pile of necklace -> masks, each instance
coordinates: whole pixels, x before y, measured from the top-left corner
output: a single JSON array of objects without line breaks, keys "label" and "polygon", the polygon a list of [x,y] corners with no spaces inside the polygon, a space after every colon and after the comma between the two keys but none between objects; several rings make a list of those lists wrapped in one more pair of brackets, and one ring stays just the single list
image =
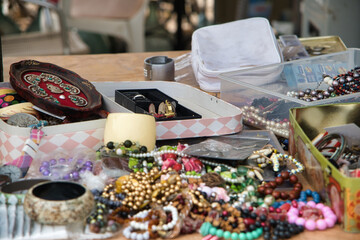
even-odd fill
[{"label": "pile of necklace", "polygon": [[[204,240],[216,240],[220,238],[252,240],[263,236],[264,239],[285,239],[300,233],[304,230],[322,230],[333,227],[337,218],[330,208],[320,203],[320,195],[313,191],[304,189],[297,176],[305,167],[292,156],[279,153],[272,145],[267,145],[263,148],[253,152],[247,161],[251,165],[236,164],[228,162],[224,163],[207,159],[196,158],[182,153],[187,146],[180,144],[174,147],[166,145],[148,152],[146,148],[129,140],[122,143],[107,143],[108,154],[112,154],[121,158],[136,159],[143,168],[132,168],[133,172],[114,179],[105,186],[102,191],[93,191],[98,206],[88,219],[89,228],[92,232],[117,231],[123,224],[122,233],[125,238],[135,240],[144,240],[160,238],[175,238],[180,234],[199,232],[204,236]],[[264,170],[272,171],[275,177],[273,181],[265,181],[263,176]],[[288,190],[281,187],[284,182],[292,183],[292,189]],[[144,160],[148,164],[141,164]],[[316,215],[314,222],[312,215]]]},{"label": "pile of necklace", "polygon": [[288,119],[277,119],[269,120],[268,116],[267,115],[262,109],[254,107],[255,106],[246,106],[240,107],[243,112],[243,119],[246,124],[262,129],[264,129],[272,131],[277,135],[283,137],[288,138],[289,134],[289,124]]},{"label": "pile of necklace", "polygon": [[[357,67],[344,74],[340,74],[334,77],[327,75],[323,75],[323,81],[319,83],[318,87],[315,89],[311,89],[309,88],[303,91],[291,91],[287,93],[287,96],[293,97],[308,102],[310,102],[338,96],[350,94],[359,92],[360,88],[360,67]],[[328,86],[326,90],[322,90],[318,89],[323,82],[327,84]]]}]

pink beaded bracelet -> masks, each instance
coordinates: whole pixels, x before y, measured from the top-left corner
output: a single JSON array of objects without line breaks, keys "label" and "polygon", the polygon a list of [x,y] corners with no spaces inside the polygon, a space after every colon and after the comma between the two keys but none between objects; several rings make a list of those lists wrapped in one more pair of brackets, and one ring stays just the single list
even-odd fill
[{"label": "pink beaded bracelet", "polygon": [[[328,228],[332,228],[335,224],[337,220],[337,218],[331,208],[321,203],[316,204],[313,200],[306,203],[302,202],[298,202],[298,207],[296,208],[292,206],[289,210],[287,214],[289,223],[293,223],[304,226],[307,230],[312,231],[317,229],[320,230],[324,230]],[[312,211],[310,210],[319,211],[320,209],[320,216],[318,216],[307,218],[303,216],[304,211]]]}]

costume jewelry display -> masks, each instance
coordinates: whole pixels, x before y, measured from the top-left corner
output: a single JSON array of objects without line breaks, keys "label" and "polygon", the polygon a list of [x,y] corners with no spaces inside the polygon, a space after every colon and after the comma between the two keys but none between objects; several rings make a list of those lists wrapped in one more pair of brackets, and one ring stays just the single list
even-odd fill
[{"label": "costume jewelry display", "polygon": [[81,175],[88,171],[89,172],[93,172],[93,162],[89,160],[85,161],[84,159],[77,159],[75,164],[74,159],[70,157],[69,159],[61,158],[57,159],[53,158],[48,161],[42,161],[42,162],[39,168],[39,172],[46,177],[50,177],[55,180],[61,179],[66,180],[72,180],[76,181],[80,179]]},{"label": "costume jewelry display", "polygon": [[[150,225],[150,220],[152,220],[155,218],[152,218],[154,210],[145,210],[140,212],[133,216],[128,227],[123,230],[123,234],[126,238],[134,240],[144,239],[149,239],[153,232],[164,231],[168,231],[174,228],[176,224],[179,219],[178,212],[176,208],[170,205],[163,207],[163,212],[170,212],[171,216],[171,221],[167,223],[156,225]],[[144,232],[138,233],[133,230],[142,231]],[[139,222],[140,219],[143,222]]]},{"label": "costume jewelry display", "polygon": [[[161,166],[163,165],[163,156],[166,154],[173,154],[178,158],[175,160],[180,161],[182,157],[187,157],[187,155],[181,151],[178,151],[178,146],[170,146],[168,145],[157,148],[149,152],[145,145],[143,146],[136,142],[134,142],[127,140],[122,143],[108,142],[105,147],[111,151],[107,151],[104,148],[105,146],[98,150],[99,155],[106,151],[106,154],[115,154],[115,156],[129,156],[129,167],[135,171],[141,171],[148,172],[148,170],[152,168],[154,164]],[[184,148],[187,146],[185,145],[182,147]]]},{"label": "costume jewelry display", "polygon": [[171,118],[176,116],[176,106],[175,102],[170,102],[169,100],[165,100],[165,101],[160,103],[158,107],[158,111],[156,113],[156,109],[154,103],[151,103],[149,106],[149,113],[155,117],[156,118]]},{"label": "costume jewelry display", "polygon": [[340,157],[343,153],[346,147],[346,141],[343,135],[333,133],[335,134],[328,134],[322,137],[315,145],[316,148],[321,152],[329,147],[327,147],[327,146],[331,140],[337,139],[340,143],[340,146],[336,147],[332,147],[330,148],[335,148],[335,150],[328,159],[335,167],[339,168],[339,166],[337,162]]},{"label": "costume jewelry display", "polygon": [[314,201],[316,203],[320,203],[321,199],[320,195],[319,193],[315,191],[310,191],[312,190],[308,189],[304,191],[301,191],[300,196],[298,199],[290,201],[290,200],[274,202],[271,206],[275,208],[275,209],[279,208],[283,205],[287,203],[297,207],[298,202],[302,202],[307,203],[309,198],[311,197],[313,199],[310,201]]},{"label": "costume jewelry display", "polygon": [[250,240],[259,238],[262,234],[263,232],[263,228],[259,227],[252,231],[236,233],[238,232],[235,232],[225,231],[219,228],[214,227],[211,223],[207,222],[204,222],[200,229],[200,233],[203,237],[204,236],[203,240],[211,240],[209,239],[215,240],[220,238],[236,240],[237,239],[246,239]]},{"label": "costume jewelry display", "polygon": [[[103,228],[104,228],[109,232],[116,232],[119,228],[119,224],[115,221],[111,219],[109,215],[108,220],[106,216],[109,212],[109,211],[106,205],[102,203],[98,202],[97,202],[94,210],[91,214],[87,219],[86,221],[89,225],[90,231],[96,233],[100,233]],[[127,212],[123,212],[127,215],[129,213]]]},{"label": "costume jewelry display", "polygon": [[[357,67],[344,74],[340,74],[334,77],[327,75],[323,75],[323,81],[321,81],[316,89],[311,89],[309,88],[303,91],[291,91],[286,94],[289,96],[294,97],[308,102],[320,100],[327,98],[339,96],[354,93],[359,92],[360,88],[360,67]],[[318,89],[323,82],[329,86],[326,90],[322,90]]]},{"label": "costume jewelry display", "polygon": [[276,154],[277,150],[272,146],[273,145],[267,144],[262,149],[254,151],[248,158],[248,160],[250,160],[255,161],[260,168],[265,168],[269,163],[270,165],[271,161],[270,157],[274,151]]},{"label": "costume jewelry display", "polygon": [[253,106],[244,106],[240,108],[243,112],[243,116],[244,122],[249,124],[249,125],[253,126],[272,131],[277,135],[278,135],[282,137],[288,138],[289,134],[289,122],[287,121],[283,121],[279,122],[274,120],[268,120],[262,110]]},{"label": "costume jewelry display", "polygon": [[[259,186],[257,190],[259,194],[266,195],[271,195],[276,199],[289,200],[293,200],[298,198],[303,187],[301,183],[299,182],[297,177],[296,175],[292,175],[287,171],[281,171],[280,176],[275,178],[275,180],[267,183],[264,183],[260,186]],[[274,190],[281,184],[288,179],[293,185],[293,189],[289,193],[285,192],[281,192]]]},{"label": "costume jewelry display", "polygon": [[291,173],[289,174],[296,174],[301,172],[305,169],[304,168],[303,164],[302,164],[290,155],[279,153],[273,153],[271,157],[269,158],[272,160],[273,166],[273,171],[275,172],[279,172],[280,168],[280,161],[284,163],[285,164],[290,164],[287,162],[289,162],[295,165],[298,168],[287,170]]},{"label": "costume jewelry display", "polygon": [[[180,192],[181,190],[181,179],[177,172],[171,169],[163,170],[159,170],[156,168],[152,168],[149,173],[140,172],[132,173],[128,176],[123,178],[120,177],[116,182],[116,186],[109,186],[109,188],[116,187],[112,194],[105,191],[102,194],[102,196],[111,200],[116,201],[115,197],[111,196],[115,196],[115,192],[125,194],[125,196],[121,202],[122,205],[134,210],[142,209],[146,206],[152,202],[159,204],[167,204],[171,196]],[[157,182],[155,181],[162,177],[163,181],[161,182]],[[167,177],[165,181],[165,176]]]},{"label": "costume jewelry display", "polygon": [[[287,214],[289,222],[304,226],[307,230],[312,231],[317,229],[320,230],[324,230],[328,228],[332,228],[335,224],[337,220],[337,218],[331,208],[321,203],[316,204],[314,201],[309,201],[305,204],[304,202],[299,202],[298,209],[292,206],[289,210]],[[311,214],[306,214],[307,210],[311,212],[317,211],[318,213],[317,215]],[[314,216],[319,216],[317,217],[314,220]]]},{"label": "costume jewelry display", "polygon": [[143,95],[141,94],[137,94],[131,99],[135,101],[140,100],[144,100],[147,98]]}]

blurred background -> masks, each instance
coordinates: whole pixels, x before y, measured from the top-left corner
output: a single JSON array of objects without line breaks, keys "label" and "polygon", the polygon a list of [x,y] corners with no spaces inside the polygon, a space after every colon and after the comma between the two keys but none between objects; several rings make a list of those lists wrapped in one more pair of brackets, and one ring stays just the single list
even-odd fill
[{"label": "blurred background", "polygon": [[75,54],[89,54],[155,51],[190,50],[192,33],[197,29],[203,27],[251,17],[264,17],[269,20],[277,36],[294,34],[301,38],[317,36],[326,36],[335,35],[340,37],[347,47],[360,47],[360,28],[356,26],[360,19],[360,1],[356,0],[209,0],[1,0],[0,29],[3,56]]}]

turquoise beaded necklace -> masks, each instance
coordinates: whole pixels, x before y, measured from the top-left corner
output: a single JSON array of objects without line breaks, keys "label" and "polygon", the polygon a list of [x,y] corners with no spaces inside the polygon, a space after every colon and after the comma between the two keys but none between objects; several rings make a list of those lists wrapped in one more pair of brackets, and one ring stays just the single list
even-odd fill
[{"label": "turquoise beaded necklace", "polygon": [[216,236],[219,238],[229,239],[234,240],[251,240],[259,238],[262,234],[263,233],[263,229],[264,228],[260,227],[252,231],[244,232],[237,233],[237,232],[224,231],[221,229],[215,227],[209,222],[204,222],[200,228],[200,234],[204,237],[209,235]]}]

